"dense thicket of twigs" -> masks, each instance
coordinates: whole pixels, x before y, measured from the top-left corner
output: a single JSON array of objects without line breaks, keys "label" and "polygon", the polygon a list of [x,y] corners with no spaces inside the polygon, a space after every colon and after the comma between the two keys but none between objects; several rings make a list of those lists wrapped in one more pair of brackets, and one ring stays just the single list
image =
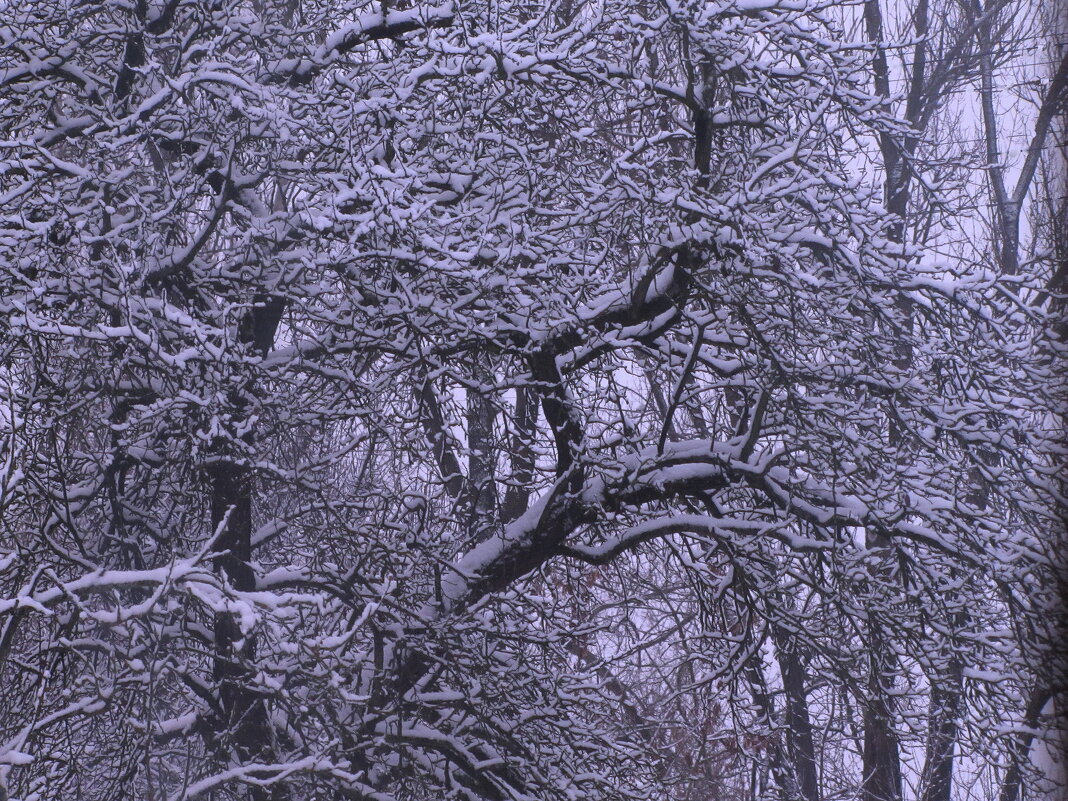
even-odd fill
[{"label": "dense thicket of twigs", "polygon": [[[1051,797],[1050,771],[1038,765],[1058,692],[1057,594],[1064,511],[1060,305],[1065,246],[1048,214],[1020,227],[1022,203],[1003,205],[987,259],[928,245],[955,224],[951,178],[981,175],[928,137],[947,92],[989,85],[1011,7],[925,9],[899,38],[927,58],[905,106],[890,97],[890,12],[817,0],[349,2],[345,0],[33,1],[8,5],[0,31],[0,457],[0,799],[782,799],[788,801]],[[1037,166],[1048,165],[1065,77],[1049,82]],[[927,34],[952,18],[957,38]]]}]

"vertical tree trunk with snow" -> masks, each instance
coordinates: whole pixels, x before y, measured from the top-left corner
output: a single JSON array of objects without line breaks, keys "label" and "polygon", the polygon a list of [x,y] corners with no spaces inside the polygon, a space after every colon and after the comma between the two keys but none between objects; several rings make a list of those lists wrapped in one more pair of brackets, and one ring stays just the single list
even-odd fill
[{"label": "vertical tree trunk with snow", "polygon": [[[224,767],[236,760],[239,765],[254,763],[272,765],[277,762],[276,737],[266,698],[252,686],[255,680],[257,652],[256,635],[242,629],[241,613],[217,612],[214,620],[215,660],[213,675],[218,693],[219,716],[206,735]],[[256,590],[256,575],[252,565],[255,482],[252,470],[235,447],[239,444],[251,445],[256,437],[253,427],[243,433],[229,432],[232,442],[221,441],[207,468],[210,516],[214,541],[212,550],[218,554],[213,561],[228,586],[239,592],[250,593]],[[242,316],[237,327],[237,343],[250,357],[260,360],[270,352],[285,304],[281,298],[257,295],[253,308]],[[255,397],[261,390],[250,378],[228,398],[234,430],[248,429]],[[253,801],[282,801],[288,797],[284,783],[274,782],[265,786],[249,784],[249,798]]]}]

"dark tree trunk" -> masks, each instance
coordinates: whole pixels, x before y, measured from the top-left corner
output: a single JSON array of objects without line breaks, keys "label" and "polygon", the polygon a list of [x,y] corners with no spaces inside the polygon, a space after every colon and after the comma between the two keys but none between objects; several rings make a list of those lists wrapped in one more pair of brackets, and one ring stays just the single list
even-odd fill
[{"label": "dark tree trunk", "polygon": [[787,749],[795,773],[798,792],[803,801],[818,801],[820,794],[812,726],[807,702],[806,685],[807,671],[793,636],[779,625],[773,631],[780,670],[782,675],[785,698]]},{"label": "dark tree trunk", "polygon": [[[236,756],[241,763],[257,762],[272,763],[277,762],[277,751],[266,698],[250,686],[255,671],[256,639],[252,633],[242,632],[237,616],[230,613],[217,613],[214,623],[214,675],[221,719],[212,735],[213,743],[221,761]],[[216,460],[208,468],[212,532],[214,536],[215,568],[234,591],[249,592],[256,589],[256,577],[251,565],[253,524],[253,476],[250,467],[234,458],[224,441],[217,446]],[[258,297],[255,306],[238,325],[238,341],[260,357],[271,349],[284,306],[283,299]],[[228,399],[237,419],[244,417],[255,394],[255,383],[251,378]],[[265,786],[249,785],[250,801],[281,801],[289,796],[281,782]],[[240,437],[244,445],[252,445],[253,433],[249,432]]]},{"label": "dark tree trunk", "polygon": [[961,697],[961,667],[959,661],[953,659],[946,677],[932,686],[929,711],[929,727],[924,775],[925,789],[922,797],[923,801],[951,801],[953,782],[955,747],[958,730],[958,720]]},{"label": "dark tree trunk", "polygon": [[[254,671],[252,666],[256,653],[255,636],[243,634],[235,616],[229,613],[218,613],[214,620],[215,660],[213,675],[218,691],[219,706],[222,713],[216,745],[221,754],[235,751],[240,762],[274,762],[273,738],[265,698],[248,686]],[[251,558],[252,512],[250,478],[246,469],[224,461],[211,467],[211,521],[217,535],[215,566],[236,591],[251,591],[255,589],[255,576],[249,564]],[[252,786],[250,792],[251,801],[275,801],[284,797],[280,787],[267,788]]]},{"label": "dark tree trunk", "polygon": [[896,658],[879,624],[869,620],[868,630],[869,638],[868,642],[870,667],[868,692],[863,715],[864,735],[861,796],[864,801],[899,801],[902,796],[902,781],[898,740],[893,728],[894,708],[891,694]]}]

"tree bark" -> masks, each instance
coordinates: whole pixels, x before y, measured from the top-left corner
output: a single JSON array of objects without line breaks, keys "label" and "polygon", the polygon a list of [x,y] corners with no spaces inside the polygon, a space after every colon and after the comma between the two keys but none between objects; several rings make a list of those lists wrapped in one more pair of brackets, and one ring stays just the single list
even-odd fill
[{"label": "tree bark", "polygon": [[[249,685],[254,673],[253,665],[256,653],[256,638],[252,633],[242,631],[236,615],[227,612],[216,614],[214,625],[214,657],[213,678],[217,687],[221,719],[212,735],[213,743],[221,761],[232,753],[242,762],[276,762],[275,736],[265,698]],[[215,568],[230,587],[239,592],[250,592],[256,589],[256,577],[251,565],[253,524],[253,476],[249,467],[226,452],[225,443],[220,443],[217,458],[208,468],[211,522],[215,539]],[[285,303],[279,297],[256,297],[253,308],[242,319],[238,327],[238,341],[260,357],[271,349]],[[250,801],[282,801],[289,797],[286,787],[277,781],[267,786],[249,785]],[[230,403],[238,418],[244,417],[256,389],[250,378],[239,392],[231,393]],[[252,444],[252,433],[247,433],[241,438],[245,444]]]},{"label": "tree bark", "polygon": [[928,737],[923,777],[924,787],[922,801],[951,801],[953,783],[956,741],[958,732],[958,721],[962,697],[962,672],[959,660],[952,658],[946,676],[933,681],[930,696]]},{"label": "tree bark", "polygon": [[773,625],[773,637],[783,682],[785,698],[787,751],[795,774],[797,787],[800,797],[805,801],[819,801],[820,795],[812,726],[808,708],[806,688],[807,672],[801,654],[794,637],[780,625]]}]

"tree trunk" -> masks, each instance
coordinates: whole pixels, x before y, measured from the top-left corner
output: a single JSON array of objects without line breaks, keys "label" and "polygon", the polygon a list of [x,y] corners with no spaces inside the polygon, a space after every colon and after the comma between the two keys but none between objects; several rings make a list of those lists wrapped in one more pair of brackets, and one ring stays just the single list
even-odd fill
[{"label": "tree trunk", "polygon": [[956,739],[957,739],[962,687],[962,673],[960,661],[952,657],[946,676],[933,681],[930,696],[928,738],[923,778],[925,788],[922,797],[922,801],[951,801],[952,794]]},{"label": "tree trunk", "polygon": [[799,796],[806,801],[818,801],[820,795],[812,727],[806,695],[806,668],[792,635],[780,626],[773,627],[773,635],[784,688],[786,707],[786,727],[787,749],[795,775]]},{"label": "tree trunk", "polygon": [[[213,677],[217,688],[221,719],[212,735],[220,761],[230,761],[234,755],[240,763],[256,762],[273,763],[277,761],[274,733],[265,698],[249,685],[255,673],[256,637],[242,630],[237,616],[231,613],[217,613],[214,622],[214,660]],[[255,591],[256,578],[251,565],[253,522],[253,477],[248,466],[234,460],[222,443],[216,460],[207,470],[210,483],[210,513],[215,541],[215,567],[230,587],[239,592]],[[271,349],[284,306],[282,298],[257,297],[254,308],[243,318],[238,328],[238,341],[262,357]],[[250,801],[281,801],[289,796],[281,782],[267,786],[249,785]],[[239,391],[232,392],[229,401],[237,419],[245,417],[255,388],[250,378]],[[245,444],[251,444],[254,435],[250,432],[240,437]]]}]

